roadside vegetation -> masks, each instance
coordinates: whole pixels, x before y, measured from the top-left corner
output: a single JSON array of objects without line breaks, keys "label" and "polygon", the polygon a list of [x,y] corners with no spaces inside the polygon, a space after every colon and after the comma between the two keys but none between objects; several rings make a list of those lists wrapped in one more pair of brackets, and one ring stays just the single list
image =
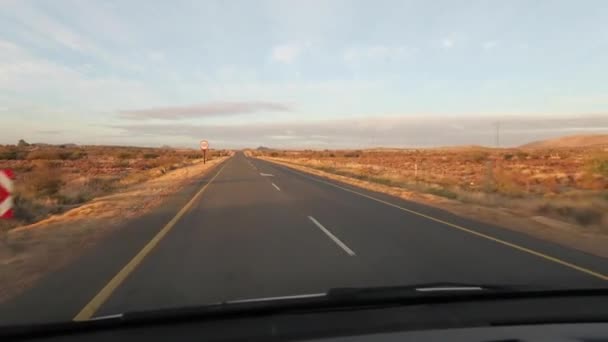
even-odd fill
[{"label": "roadside vegetation", "polygon": [[314,151],[252,150],[251,155],[266,157],[388,187],[428,194],[475,205],[507,209],[530,216],[541,215],[589,228],[593,227],[608,234],[608,148],[604,146],[589,147],[497,149],[478,147],[419,149],[335,150]]},{"label": "roadside vegetation", "polygon": [[[125,188],[160,176],[170,171],[201,162],[202,154],[198,151],[189,149],[92,146],[29,144],[22,140],[16,145],[0,146],[0,169],[7,168],[12,169],[16,175],[14,199],[15,205],[15,219],[0,221],[0,232],[25,224],[34,223],[47,217],[52,214],[60,213],[83,204],[97,197],[117,192]],[[207,155],[207,160],[228,155],[228,151],[212,150]]]}]

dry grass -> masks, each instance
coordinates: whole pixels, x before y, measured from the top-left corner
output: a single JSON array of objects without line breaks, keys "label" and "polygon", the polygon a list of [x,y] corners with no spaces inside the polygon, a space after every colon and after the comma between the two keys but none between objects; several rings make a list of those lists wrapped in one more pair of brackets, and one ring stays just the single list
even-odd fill
[{"label": "dry grass", "polygon": [[[15,195],[15,219],[0,221],[0,231],[39,221],[51,215],[63,212],[88,202],[97,197],[109,194],[126,187],[159,177],[170,171],[201,162],[201,153],[195,150],[160,149],[127,147],[93,146],[39,146],[12,146],[0,146],[0,168],[9,168],[14,170],[17,177]],[[208,160],[227,155],[228,151],[211,151]]]},{"label": "dry grass", "polygon": [[472,204],[515,209],[531,215],[545,215],[591,229],[608,232],[608,152],[602,147],[547,149],[494,149],[473,147],[467,148],[424,149],[364,151],[359,150],[291,151],[251,151],[251,155],[269,157],[351,178],[415,192],[424,193]]}]

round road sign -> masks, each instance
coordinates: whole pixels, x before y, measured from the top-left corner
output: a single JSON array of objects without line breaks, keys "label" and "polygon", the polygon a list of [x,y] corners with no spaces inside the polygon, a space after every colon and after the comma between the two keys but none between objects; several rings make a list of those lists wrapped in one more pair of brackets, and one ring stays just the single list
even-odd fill
[{"label": "round road sign", "polygon": [[209,143],[208,145],[208,141],[204,140],[203,139],[200,143],[200,147],[203,151],[208,149]]}]

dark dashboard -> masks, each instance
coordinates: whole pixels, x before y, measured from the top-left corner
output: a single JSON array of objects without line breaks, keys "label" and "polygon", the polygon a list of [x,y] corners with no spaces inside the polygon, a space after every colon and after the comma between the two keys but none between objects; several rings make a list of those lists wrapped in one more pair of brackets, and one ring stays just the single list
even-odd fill
[{"label": "dark dashboard", "polygon": [[537,298],[485,299],[466,301],[419,303],[408,305],[373,304],[360,306],[356,308],[298,308],[239,312],[217,315],[182,315],[160,319],[125,321],[112,318],[72,325],[58,326],[35,330],[24,328],[4,331],[1,340],[46,341],[113,341],[118,340],[141,341],[184,341],[193,340],[218,341],[316,340],[345,341],[439,340],[468,341],[510,340],[535,341],[539,340],[562,341],[608,341],[608,294],[603,295]]}]

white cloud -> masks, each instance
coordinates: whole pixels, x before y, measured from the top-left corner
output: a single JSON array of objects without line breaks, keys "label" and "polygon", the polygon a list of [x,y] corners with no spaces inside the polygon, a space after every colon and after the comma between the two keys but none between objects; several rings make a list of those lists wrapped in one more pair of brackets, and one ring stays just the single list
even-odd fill
[{"label": "white cloud", "polygon": [[[82,66],[71,68],[33,55],[27,51],[11,42],[0,40],[0,93],[16,93],[22,95],[9,98],[10,102],[3,103],[13,110],[17,110],[32,107],[31,103],[36,103],[36,99],[53,98],[51,102],[72,108],[84,108],[88,110],[103,109],[109,109],[116,105],[123,106],[142,101],[153,101],[158,97],[152,94],[138,81],[113,77],[88,77],[82,71]],[[35,110],[47,113],[51,110],[53,105],[45,105]],[[111,103],[106,99],[111,98]]]},{"label": "white cloud", "polygon": [[397,60],[410,55],[417,50],[404,46],[370,45],[371,46],[357,47],[351,47],[344,52],[343,57],[346,62],[353,63],[368,60]]},{"label": "white cloud", "polygon": [[285,64],[290,64],[294,62],[303,52],[308,46],[308,44],[288,43],[290,44],[285,44],[276,46],[272,48],[271,58],[273,61]]},{"label": "white cloud", "polygon": [[150,61],[155,62],[161,62],[165,60],[165,55],[163,52],[159,51],[152,51],[147,54],[147,57]]},{"label": "white cloud", "polygon": [[84,52],[91,52],[98,51],[98,48],[89,40],[83,36],[78,34],[42,11],[37,6],[32,6],[24,1],[16,1],[3,4],[9,8],[3,9],[11,12],[14,17],[19,21],[21,25],[29,31],[28,34],[32,34],[37,35],[45,40],[49,40],[75,51]]},{"label": "white cloud", "polygon": [[496,41],[487,41],[483,43],[482,46],[484,50],[490,50],[496,48],[498,46],[498,42]]},{"label": "white cloud", "polygon": [[177,120],[186,118],[215,117],[243,114],[251,114],[259,112],[284,112],[292,110],[288,105],[274,102],[263,102],[259,101],[249,102],[239,101],[241,102],[216,102],[187,106],[154,108],[135,110],[122,111],[122,117],[129,119],[135,119],[139,120],[146,119],[154,119]]},{"label": "white cloud", "polygon": [[449,38],[445,38],[441,40],[441,46],[446,49],[450,49],[450,48],[454,47],[455,43],[453,39]]},{"label": "white cloud", "polygon": [[[182,123],[170,123],[161,125],[140,123],[129,125],[112,125],[111,127],[131,136],[144,136],[152,138],[190,137],[193,141],[199,137],[201,131],[206,131],[210,141],[223,141],[238,146],[259,146],[309,148],[329,146],[336,148],[379,145],[386,146],[440,146],[477,144],[482,145],[493,145],[495,136],[495,118],[479,116],[455,117],[399,116],[395,117],[360,117],[345,119],[302,121],[279,121],[250,124],[210,125],[201,125]],[[572,134],[608,131],[608,116],[574,116],[558,118],[548,121],[544,117],[531,115],[526,117],[506,116],[501,120],[501,139],[503,146],[514,146],[541,139],[559,136],[565,133]]]}]

